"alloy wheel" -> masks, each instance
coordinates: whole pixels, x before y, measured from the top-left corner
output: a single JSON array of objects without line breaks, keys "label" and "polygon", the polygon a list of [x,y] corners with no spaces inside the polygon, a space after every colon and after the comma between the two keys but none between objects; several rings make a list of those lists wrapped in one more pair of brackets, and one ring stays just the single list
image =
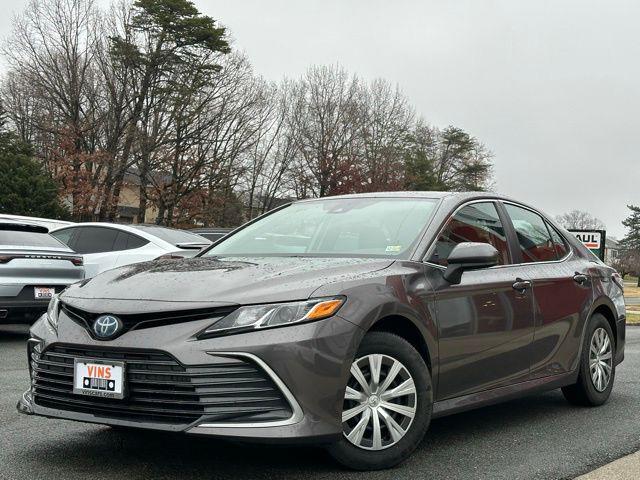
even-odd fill
[{"label": "alloy wheel", "polygon": [[589,365],[592,384],[598,392],[603,392],[607,387],[611,379],[613,361],[612,354],[612,345],[607,331],[603,328],[599,327],[593,333],[590,344]]},{"label": "alloy wheel", "polygon": [[351,367],[350,375],[345,394],[342,418],[344,435],[351,444],[366,450],[380,450],[388,448],[399,442],[409,430],[416,414],[417,393],[414,381],[408,370],[400,361],[387,355],[379,354],[369,354],[355,360]]}]

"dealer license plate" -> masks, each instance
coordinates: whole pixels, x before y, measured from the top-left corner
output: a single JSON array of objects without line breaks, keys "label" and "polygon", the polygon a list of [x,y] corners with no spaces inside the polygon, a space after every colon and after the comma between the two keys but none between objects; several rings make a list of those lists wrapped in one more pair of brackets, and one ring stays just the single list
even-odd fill
[{"label": "dealer license plate", "polygon": [[55,288],[51,287],[34,287],[34,295],[36,299],[51,299],[55,293]]},{"label": "dealer license plate", "polygon": [[74,384],[73,393],[78,394],[106,398],[123,399],[125,390],[124,377],[125,364],[120,362],[75,359],[74,364]]}]

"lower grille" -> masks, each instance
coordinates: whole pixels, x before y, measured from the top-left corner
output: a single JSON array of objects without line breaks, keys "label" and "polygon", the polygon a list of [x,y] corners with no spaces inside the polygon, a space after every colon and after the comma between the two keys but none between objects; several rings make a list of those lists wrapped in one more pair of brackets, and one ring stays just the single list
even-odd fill
[{"label": "lower grille", "polygon": [[[70,411],[93,414],[101,417],[186,425],[202,420],[224,423],[260,422],[284,420],[292,416],[291,407],[277,386],[263,369],[249,360],[243,358],[222,356],[211,356],[211,364],[200,366],[184,366],[165,352],[138,350],[102,349],[87,349],[75,346],[55,345],[41,352],[39,344],[30,349],[34,403],[40,406]],[[84,359],[111,360],[125,363],[127,396],[122,400],[109,399],[73,394],[73,367],[75,358]]]}]

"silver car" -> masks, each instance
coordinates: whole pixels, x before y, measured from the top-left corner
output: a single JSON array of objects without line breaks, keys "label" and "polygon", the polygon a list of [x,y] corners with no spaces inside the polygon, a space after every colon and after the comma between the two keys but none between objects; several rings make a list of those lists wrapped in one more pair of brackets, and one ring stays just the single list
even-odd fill
[{"label": "silver car", "polygon": [[48,234],[48,229],[41,225],[10,220],[0,220],[0,323],[31,323],[46,311],[50,298],[56,293],[60,292],[69,285],[84,278],[83,259],[66,246]]}]

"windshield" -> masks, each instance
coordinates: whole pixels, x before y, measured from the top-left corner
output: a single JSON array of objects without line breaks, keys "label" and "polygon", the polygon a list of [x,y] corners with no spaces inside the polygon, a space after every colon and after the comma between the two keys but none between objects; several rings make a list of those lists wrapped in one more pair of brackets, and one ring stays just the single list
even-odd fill
[{"label": "windshield", "polygon": [[434,199],[376,198],[361,198],[326,199],[296,203],[275,212],[244,228],[206,252],[204,256],[219,255],[344,255],[407,258],[431,215],[436,203]]},{"label": "windshield", "polygon": [[145,225],[130,225],[130,226],[154,236],[174,245],[190,243],[207,244],[212,242],[200,236],[181,230],[164,227]]}]

